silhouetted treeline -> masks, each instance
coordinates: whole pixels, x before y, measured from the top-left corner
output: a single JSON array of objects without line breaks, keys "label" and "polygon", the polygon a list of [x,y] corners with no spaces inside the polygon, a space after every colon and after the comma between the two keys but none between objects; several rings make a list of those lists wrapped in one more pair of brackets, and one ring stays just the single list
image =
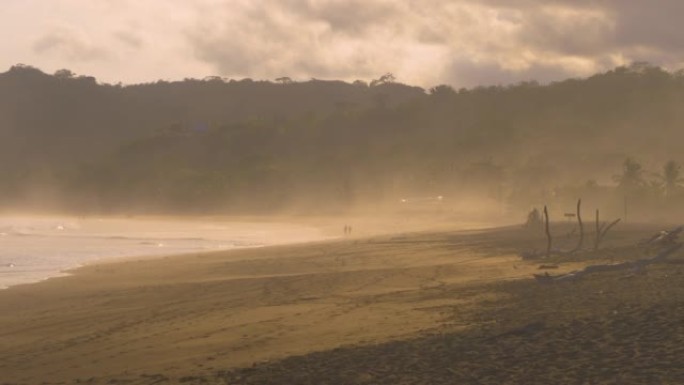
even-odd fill
[{"label": "silhouetted treeline", "polygon": [[213,78],[125,86],[100,84],[93,78],[74,75],[65,69],[51,76],[29,66],[16,66],[0,76],[0,198],[4,207],[47,205],[82,211],[109,212],[159,211],[208,212],[266,212],[290,208],[298,210],[340,210],[360,204],[393,205],[403,197],[443,196],[452,201],[475,195],[508,207],[523,207],[607,189],[616,194],[618,182],[613,179],[630,156],[641,161],[645,170],[659,171],[667,161],[680,159],[684,132],[684,76],[642,63],[581,79],[573,79],[547,85],[534,83],[456,90],[444,85],[427,90],[396,83],[390,75],[371,83],[312,80],[298,83],[282,77],[275,82]]}]

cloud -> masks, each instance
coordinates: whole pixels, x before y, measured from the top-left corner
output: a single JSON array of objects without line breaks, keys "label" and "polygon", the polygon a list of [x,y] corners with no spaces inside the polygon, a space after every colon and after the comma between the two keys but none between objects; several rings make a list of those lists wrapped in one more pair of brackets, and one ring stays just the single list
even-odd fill
[{"label": "cloud", "polygon": [[277,77],[283,75],[306,77],[346,77],[354,75],[368,75],[378,65],[372,61],[373,43],[359,41],[367,36],[356,37],[356,25],[340,18],[333,22],[345,25],[343,33],[334,29],[329,21],[313,15],[331,10],[314,7],[299,9],[291,2],[255,2],[241,6],[238,10],[232,8],[203,18],[198,28],[187,33],[199,59],[214,64],[221,73],[231,76]]},{"label": "cloud", "polygon": [[667,67],[676,68],[680,65],[684,51],[681,42],[684,37],[684,30],[678,28],[680,16],[684,11],[684,3],[677,0],[660,0],[656,2],[647,2],[639,0],[608,0],[600,2],[585,0],[559,0],[552,2],[540,0],[480,0],[492,7],[514,9],[520,16],[518,22],[521,26],[518,38],[521,44],[535,51],[550,52],[560,56],[580,56],[595,61],[598,67],[615,65],[644,60]]},{"label": "cloud", "polygon": [[428,62],[442,60],[446,50],[438,30],[429,20],[415,15],[416,5],[385,1],[291,0],[281,1],[257,0],[247,3],[236,3],[202,17],[196,28],[187,33],[198,59],[214,65],[221,74],[228,76],[250,76],[270,78],[284,75],[299,77],[371,78],[389,71],[405,75],[403,81],[419,81],[419,73],[433,73]]},{"label": "cloud", "polygon": [[588,75],[636,60],[647,60],[666,66],[678,66],[684,51],[678,44],[684,37],[684,30],[677,28],[677,17],[684,12],[684,2],[664,0],[657,4],[635,0],[595,2],[586,0],[573,1],[509,0],[414,0],[394,1],[378,0],[352,1],[330,0],[254,0],[215,5],[211,15],[205,15],[187,35],[197,58],[215,67],[222,75],[270,78],[285,75],[296,77],[368,78],[390,71],[401,80],[428,86],[442,82],[454,82],[458,86],[465,85],[507,83],[530,79],[549,81],[567,77]]},{"label": "cloud", "polygon": [[641,0],[359,0],[113,0],[92,1],[71,0],[10,0],[0,17],[0,30],[16,38],[4,42],[2,64],[7,66],[19,62],[54,68],[69,68],[113,81],[141,81],[211,75],[273,79],[284,75],[297,79],[322,78],[371,80],[387,72],[393,72],[399,81],[429,87],[443,83],[458,86],[481,84],[504,84],[530,79],[549,81],[570,77],[585,76],[635,61],[646,61],[672,69],[679,69],[684,63],[684,29],[679,28],[679,18],[684,12],[684,3],[679,0],[648,2]]},{"label": "cloud", "polygon": [[144,44],[143,39],[135,33],[131,31],[121,30],[114,33],[114,37],[120,42],[130,48],[137,49],[142,48]]},{"label": "cloud", "polygon": [[370,2],[363,0],[347,0],[313,1],[288,0],[279,2],[292,14],[300,14],[303,18],[317,20],[328,25],[330,29],[340,34],[346,34],[352,36],[364,36],[375,28],[382,26],[387,27],[397,16],[401,17],[401,7],[397,7],[395,1],[382,0]]},{"label": "cloud", "polygon": [[70,60],[77,61],[89,61],[102,60],[107,58],[108,54],[104,48],[98,46],[91,42],[83,35],[74,30],[66,28],[56,28],[36,40],[33,45],[33,51],[38,54],[55,54]]},{"label": "cloud", "polygon": [[608,46],[612,45],[615,38],[616,22],[602,9],[579,9],[567,7],[543,7],[539,9],[532,9],[525,13],[524,18],[520,23],[520,28],[518,37],[519,41],[533,49],[554,52],[560,55],[591,56],[603,54]]},{"label": "cloud", "polygon": [[546,64],[540,63],[535,63],[523,69],[515,70],[506,69],[495,63],[477,63],[463,59],[457,59],[450,63],[445,72],[444,82],[448,84],[456,84],[460,87],[471,88],[483,85],[501,85],[531,81],[546,82],[569,78],[576,76],[574,72],[553,63]]}]

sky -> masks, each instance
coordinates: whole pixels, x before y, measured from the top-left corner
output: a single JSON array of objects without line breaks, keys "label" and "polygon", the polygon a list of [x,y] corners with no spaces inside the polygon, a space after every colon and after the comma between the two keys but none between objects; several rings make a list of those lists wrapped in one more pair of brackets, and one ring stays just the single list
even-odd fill
[{"label": "sky", "polygon": [[0,0],[2,8],[0,15],[0,72],[18,63],[34,66],[50,74],[59,69],[69,69],[79,75],[95,76],[101,82],[126,84],[211,76],[231,78],[273,79],[286,76],[295,80],[330,79],[370,81],[390,72],[400,82],[428,88],[440,84],[448,84],[458,88],[536,80],[543,83],[573,77],[583,77],[637,61],[646,61],[674,71],[684,67],[684,30],[678,26],[684,11],[684,1],[678,0],[367,0]]}]

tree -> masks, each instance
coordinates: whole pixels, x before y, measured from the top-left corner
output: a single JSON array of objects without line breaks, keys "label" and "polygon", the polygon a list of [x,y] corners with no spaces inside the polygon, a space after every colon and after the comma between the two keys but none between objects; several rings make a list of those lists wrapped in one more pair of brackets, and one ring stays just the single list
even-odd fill
[{"label": "tree", "polygon": [[391,73],[386,73],[379,78],[371,81],[370,86],[373,87],[378,85],[394,83],[396,81],[396,77]]},{"label": "tree", "polygon": [[622,174],[613,176],[613,178],[618,184],[618,188],[624,191],[628,192],[636,190],[644,185],[643,173],[643,169],[641,164],[632,158],[627,158],[623,164],[623,170]]},{"label": "tree", "polygon": [[289,77],[280,77],[275,79],[276,82],[282,84],[289,84],[293,83],[293,80]]},{"label": "tree", "polygon": [[70,79],[75,77],[75,73],[68,69],[59,69],[61,70],[57,70],[54,74],[55,77],[61,79]]},{"label": "tree", "polygon": [[224,79],[220,76],[210,75],[212,76],[205,76],[202,80],[202,81],[207,82],[213,82],[220,83],[224,82]]},{"label": "tree", "polygon": [[661,182],[662,182],[663,190],[665,197],[672,197],[681,186],[681,182],[684,182],[684,178],[681,177],[681,165],[676,162],[677,161],[669,160],[663,167],[662,174],[658,176]]},{"label": "tree", "polygon": [[624,217],[626,222],[628,214],[628,207],[632,200],[639,190],[641,190],[645,183],[643,176],[644,171],[641,164],[632,158],[627,158],[623,164],[623,170],[622,174],[613,177],[618,184],[618,190],[622,191],[623,197]]},{"label": "tree", "polygon": [[452,86],[446,85],[439,85],[435,87],[434,87],[429,90],[429,94],[434,97],[448,97],[456,95],[456,93]]}]

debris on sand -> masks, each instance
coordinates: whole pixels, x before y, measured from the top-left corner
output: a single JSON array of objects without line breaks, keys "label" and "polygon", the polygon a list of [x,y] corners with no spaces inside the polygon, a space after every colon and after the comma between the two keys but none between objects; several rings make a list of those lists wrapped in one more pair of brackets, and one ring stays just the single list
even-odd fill
[{"label": "debris on sand", "polygon": [[541,283],[552,283],[577,280],[589,274],[601,272],[626,270],[639,271],[651,264],[663,261],[665,258],[681,248],[683,244],[674,244],[661,252],[652,258],[613,264],[593,265],[588,266],[581,270],[574,271],[564,274],[553,276],[547,273],[543,274],[534,274],[535,279]]}]

